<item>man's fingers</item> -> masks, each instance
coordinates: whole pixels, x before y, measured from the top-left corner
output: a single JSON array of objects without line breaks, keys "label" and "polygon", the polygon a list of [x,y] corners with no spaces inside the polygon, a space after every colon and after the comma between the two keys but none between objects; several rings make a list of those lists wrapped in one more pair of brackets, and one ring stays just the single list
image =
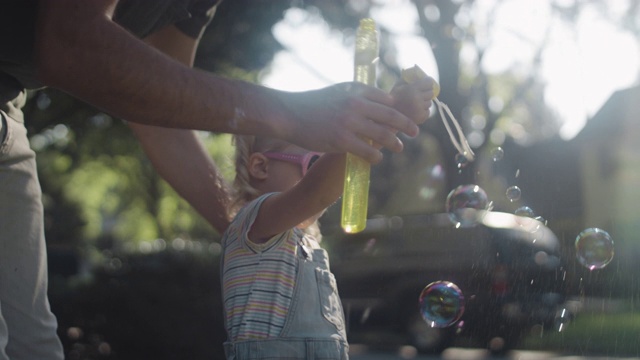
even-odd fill
[{"label": "man's fingers", "polygon": [[361,134],[362,137],[371,141],[378,147],[382,146],[394,152],[398,152],[402,151],[403,147],[402,141],[396,136],[397,131],[386,126],[377,124],[369,120],[365,120],[358,125],[360,125],[355,131],[356,133]]},{"label": "man's fingers", "polygon": [[[374,124],[363,123],[367,125],[378,124],[406,134],[412,137],[418,136],[419,130],[415,122],[400,112],[393,108],[396,101],[393,96],[377,88],[358,83],[347,83],[342,86],[348,86],[347,91],[357,96],[351,98],[350,108],[357,109],[357,113],[361,114],[365,119],[369,119]],[[395,140],[399,141],[396,137],[393,142],[382,134],[380,128],[371,130],[365,129],[360,131],[380,138],[382,145],[394,151],[399,148]],[[363,124],[359,123],[360,118],[352,118],[353,124],[358,126],[361,130]],[[393,132],[388,133],[393,135]]]},{"label": "man's fingers", "polygon": [[394,102],[394,97],[382,90],[374,87],[358,83],[354,83],[355,86],[354,91],[355,94],[363,97],[370,101],[388,106],[393,106]]},{"label": "man's fingers", "polygon": [[392,128],[396,131],[402,132],[411,137],[414,137],[418,135],[419,131],[417,124],[408,117],[395,109],[378,103],[371,103],[367,108],[365,115],[365,117],[371,120],[377,124]]},{"label": "man's fingers", "polygon": [[[371,140],[369,140],[365,137],[353,136],[351,133],[351,136],[346,136],[339,140],[343,143],[337,145],[338,148],[345,148],[347,152],[351,153],[360,157],[364,159],[370,163],[375,164],[379,163],[383,157],[382,152],[371,144]],[[348,146],[343,146],[344,144],[348,144]]]}]

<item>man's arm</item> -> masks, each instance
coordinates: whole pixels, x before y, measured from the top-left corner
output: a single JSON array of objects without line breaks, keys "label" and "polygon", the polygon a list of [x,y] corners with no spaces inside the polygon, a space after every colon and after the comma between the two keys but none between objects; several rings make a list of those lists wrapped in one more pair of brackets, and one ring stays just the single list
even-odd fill
[{"label": "man's arm", "polygon": [[130,126],[156,170],[176,191],[183,198],[221,234],[225,231],[229,223],[228,209],[229,205],[229,189],[210,156],[196,136],[194,131],[189,130],[165,128],[129,123]]},{"label": "man's arm", "polygon": [[[148,157],[160,175],[185,199],[221,234],[225,231],[229,223],[229,190],[225,181],[221,176],[215,164],[197,137],[194,131],[159,127],[132,123],[128,123],[139,141]],[[145,41],[152,46],[180,62],[191,67],[193,63],[198,41],[187,36],[173,26],[169,26],[149,36]]]},{"label": "man's arm", "polygon": [[118,0],[40,0],[36,36],[36,63],[39,80],[45,84],[63,90],[116,116],[132,122],[161,126],[223,132],[266,135],[281,138],[309,149],[328,152],[347,151],[357,154],[372,162],[380,162],[382,154],[362,138],[367,138],[393,151],[401,151],[402,144],[395,134],[398,130],[414,137],[418,131],[416,124],[423,119],[411,119],[393,108],[393,98],[381,90],[356,83],[341,84],[314,91],[295,93],[280,91],[191,69],[139,40],[111,20]]}]

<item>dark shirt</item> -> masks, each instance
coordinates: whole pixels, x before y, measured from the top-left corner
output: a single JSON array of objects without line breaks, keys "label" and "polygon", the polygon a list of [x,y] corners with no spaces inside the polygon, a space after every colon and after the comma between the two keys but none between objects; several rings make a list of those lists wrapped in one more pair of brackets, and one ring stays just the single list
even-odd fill
[{"label": "dark shirt", "polygon": [[[38,0],[4,0],[0,6],[0,102],[6,102],[14,97],[25,88],[30,89],[41,87],[40,83],[35,79],[34,56],[35,30],[35,22]],[[143,38],[165,26],[173,24],[185,34],[195,39],[209,23],[213,17],[218,0],[122,0],[118,3],[113,20],[138,37]]]}]

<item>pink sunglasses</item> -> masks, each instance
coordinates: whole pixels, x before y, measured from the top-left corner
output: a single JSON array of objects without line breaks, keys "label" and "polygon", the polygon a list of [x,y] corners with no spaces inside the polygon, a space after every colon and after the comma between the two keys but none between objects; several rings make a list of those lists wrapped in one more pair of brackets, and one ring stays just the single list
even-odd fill
[{"label": "pink sunglasses", "polygon": [[311,167],[323,154],[319,152],[310,152],[303,154],[294,154],[275,152],[263,152],[262,154],[267,158],[295,163],[301,166],[302,173],[303,177]]}]

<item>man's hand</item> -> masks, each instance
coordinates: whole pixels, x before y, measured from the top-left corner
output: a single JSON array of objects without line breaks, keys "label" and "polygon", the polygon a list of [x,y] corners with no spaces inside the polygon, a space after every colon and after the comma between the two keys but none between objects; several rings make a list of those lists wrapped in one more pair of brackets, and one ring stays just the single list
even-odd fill
[{"label": "man's hand", "polygon": [[380,162],[383,154],[366,140],[370,140],[394,152],[402,152],[403,144],[395,134],[399,131],[413,137],[419,133],[417,125],[426,119],[411,118],[394,108],[396,101],[394,97],[379,89],[356,82],[339,84],[316,90],[298,93],[283,93],[281,100],[288,115],[296,121],[290,121],[291,127],[282,135],[287,141],[312,150],[328,152],[349,152],[359,156],[372,163]]},{"label": "man's hand", "polygon": [[418,124],[424,123],[430,115],[430,109],[432,106],[432,101],[437,95],[439,88],[434,79],[425,74],[424,77],[413,79],[411,81],[401,80],[397,83],[391,91],[391,94],[395,100],[394,107],[408,117],[412,119]]}]

